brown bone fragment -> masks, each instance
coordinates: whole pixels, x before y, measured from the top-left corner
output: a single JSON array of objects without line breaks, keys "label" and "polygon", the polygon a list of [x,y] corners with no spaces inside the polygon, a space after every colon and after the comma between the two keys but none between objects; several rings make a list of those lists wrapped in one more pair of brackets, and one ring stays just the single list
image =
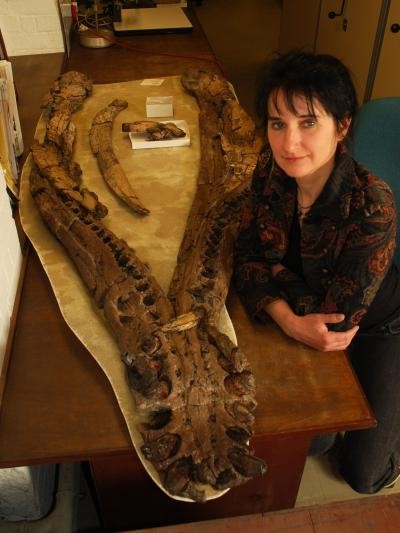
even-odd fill
[{"label": "brown bone fragment", "polygon": [[[218,321],[228,288],[231,271],[231,249],[249,182],[256,161],[259,142],[252,123],[237,103],[227,81],[203,72],[183,76],[182,83],[199,100],[202,155],[198,186],[170,290],[170,299],[165,295],[148,268],[129,245],[108,229],[96,216],[100,208],[96,196],[78,185],[70,159],[70,144],[56,141],[63,138],[63,132],[56,127],[54,136],[50,127],[43,145],[34,145],[32,149],[34,162],[30,178],[31,193],[46,224],[66,249],[98,307],[102,310],[116,337],[135,404],[142,457],[153,465],[165,490],[171,495],[198,501],[206,500],[210,489],[218,491],[233,487],[265,472],[265,463],[251,454],[248,441],[253,433],[255,401],[254,377],[245,356],[218,328]],[[91,141],[104,154],[110,145],[112,117],[121,104],[115,104],[115,109],[102,110],[95,121]],[[70,92],[64,80],[58,80],[50,107],[49,123],[60,109],[75,109],[77,94],[83,94],[75,87]],[[53,124],[71,123],[54,117]],[[64,97],[71,94],[71,105]]]},{"label": "brown bone fragment", "polygon": [[106,182],[111,189],[119,198],[133,209],[137,213],[143,215],[147,215],[150,210],[143,206],[130,184],[125,173],[114,152],[112,142],[112,127],[115,116],[121,111],[126,108],[128,104],[126,101],[115,99],[112,103],[97,113],[93,120],[89,135],[91,148],[93,153],[97,159],[100,170]]},{"label": "brown bone fragment", "polygon": [[170,122],[164,123],[152,121],[137,121],[135,122],[122,124],[122,131],[125,132],[148,133],[149,140],[165,140],[184,137],[186,135],[185,131],[175,125],[174,123]]},{"label": "brown bone fragment", "polygon": [[46,109],[53,114],[60,110],[67,110],[71,114],[81,107],[82,103],[92,92],[92,80],[83,73],[75,71],[68,71],[57,78],[54,83],[48,94],[45,98],[42,107]]}]

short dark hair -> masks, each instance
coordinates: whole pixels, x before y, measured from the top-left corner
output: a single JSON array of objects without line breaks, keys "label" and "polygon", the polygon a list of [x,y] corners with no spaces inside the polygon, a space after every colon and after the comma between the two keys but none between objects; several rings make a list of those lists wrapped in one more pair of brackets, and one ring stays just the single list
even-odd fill
[{"label": "short dark hair", "polygon": [[314,99],[318,100],[325,110],[333,116],[339,129],[344,119],[353,117],[357,109],[357,98],[355,89],[349,69],[337,58],[331,55],[323,54],[317,54],[300,50],[292,50],[266,63],[260,73],[257,84],[256,111],[264,129],[267,123],[267,107],[270,96],[275,97],[278,89],[282,91],[290,110],[297,113],[293,102],[295,96],[304,95],[311,113],[314,113],[312,103]]}]

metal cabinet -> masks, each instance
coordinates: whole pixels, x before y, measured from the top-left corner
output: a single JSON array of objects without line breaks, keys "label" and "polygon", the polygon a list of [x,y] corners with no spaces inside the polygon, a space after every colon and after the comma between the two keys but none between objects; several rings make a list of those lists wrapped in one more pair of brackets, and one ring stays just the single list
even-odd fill
[{"label": "metal cabinet", "polygon": [[302,0],[283,0],[279,48],[284,51],[294,47],[306,47],[321,53],[328,53],[339,57],[349,68],[353,75],[360,103],[373,98],[388,96],[400,96],[400,71],[399,67],[400,45],[400,0]]},{"label": "metal cabinet", "polygon": [[400,0],[391,0],[384,23],[381,42],[379,44],[379,52],[377,60],[375,76],[371,88],[371,97],[376,98],[400,96]]}]

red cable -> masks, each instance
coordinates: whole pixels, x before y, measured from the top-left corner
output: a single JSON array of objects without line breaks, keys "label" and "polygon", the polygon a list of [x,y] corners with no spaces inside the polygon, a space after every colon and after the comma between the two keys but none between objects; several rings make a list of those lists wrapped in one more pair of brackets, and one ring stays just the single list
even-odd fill
[{"label": "red cable", "polygon": [[78,22],[78,12],[77,1],[71,1],[71,15],[72,19],[74,22]]},{"label": "red cable", "polygon": [[205,56],[186,55],[170,53],[166,52],[150,52],[142,49],[138,49],[129,45],[124,44],[118,41],[114,42],[119,46],[135,52],[149,55],[158,56],[162,56],[178,58],[191,59],[196,60],[207,61],[215,64],[219,69],[222,75],[225,77],[225,74],[222,66],[217,59]]},{"label": "red cable", "polygon": [[136,48],[126,44],[119,42],[121,41],[110,39],[99,32],[92,28],[88,28],[88,32],[89,31],[98,36],[106,40],[112,41],[116,45],[134,52],[154,56],[161,56],[179,58],[197,60],[210,62],[216,65],[220,71],[221,75],[225,78],[225,74],[222,66],[217,59],[209,57],[191,55],[177,54],[165,52],[152,52],[145,50]]}]

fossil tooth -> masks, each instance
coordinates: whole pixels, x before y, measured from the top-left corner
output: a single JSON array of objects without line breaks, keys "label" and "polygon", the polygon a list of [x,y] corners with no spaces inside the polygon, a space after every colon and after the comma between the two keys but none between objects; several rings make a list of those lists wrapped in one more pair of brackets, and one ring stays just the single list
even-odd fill
[{"label": "fossil tooth", "polygon": [[171,409],[163,409],[158,411],[154,411],[149,414],[148,421],[143,425],[147,429],[151,429],[155,430],[160,429],[167,425],[171,421],[172,413]]},{"label": "fossil tooth", "polygon": [[244,372],[229,374],[225,379],[225,388],[232,394],[239,396],[255,392],[255,381],[253,376],[250,371],[244,371]]},{"label": "fossil tooth", "polygon": [[228,437],[234,441],[239,443],[240,444],[246,444],[250,437],[251,437],[251,433],[242,428],[236,427],[231,427],[226,430]]},{"label": "fossil tooth", "polygon": [[217,480],[215,475],[209,463],[211,458],[207,458],[202,461],[196,468],[196,475],[198,479],[201,483],[207,483],[211,485],[211,486],[215,486]]},{"label": "fossil tooth", "polygon": [[244,370],[248,365],[243,353],[237,347],[229,351],[220,352],[218,356],[218,361],[222,368],[227,372],[231,374],[236,372],[240,372]]},{"label": "fossil tooth", "polygon": [[145,353],[149,355],[153,354],[158,351],[161,347],[161,340],[155,335],[150,335],[146,337],[145,337],[142,342],[141,344],[141,348]]},{"label": "fossil tooth", "polygon": [[247,426],[251,426],[254,422],[254,417],[252,413],[256,406],[254,401],[246,402],[234,401],[225,404],[225,408],[232,418],[236,420],[241,423],[243,423]]},{"label": "fossil tooth", "polygon": [[170,465],[165,472],[163,476],[165,486],[170,493],[175,494],[181,494],[185,492],[185,490],[190,482],[190,476],[193,466],[191,457],[183,457]]},{"label": "fossil tooth", "polygon": [[131,363],[128,369],[128,376],[129,382],[134,389],[145,397],[157,396],[156,395],[160,394],[160,387],[164,387],[164,383],[160,381],[159,376],[161,365],[159,359],[151,359],[138,355],[131,354],[130,359]]},{"label": "fossil tooth", "polygon": [[160,463],[174,456],[178,451],[181,444],[181,439],[180,435],[167,433],[152,441],[145,444],[141,447],[142,451],[147,459],[155,463]]},{"label": "fossil tooth", "polygon": [[231,486],[235,484],[237,479],[235,472],[228,468],[221,472],[218,476],[216,480],[215,486],[220,489],[224,489]]},{"label": "fossil tooth", "polygon": [[264,462],[257,458],[251,455],[246,454],[243,450],[238,449],[234,449],[228,453],[228,456],[231,461],[234,468],[242,475],[246,477],[255,477],[260,476],[264,474],[266,470],[266,466]]}]

